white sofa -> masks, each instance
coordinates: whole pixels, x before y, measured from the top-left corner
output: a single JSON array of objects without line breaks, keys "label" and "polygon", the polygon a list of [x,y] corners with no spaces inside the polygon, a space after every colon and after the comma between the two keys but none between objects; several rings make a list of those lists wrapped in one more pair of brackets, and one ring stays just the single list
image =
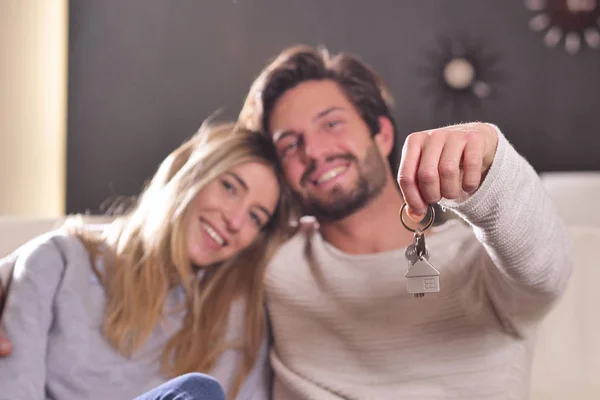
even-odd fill
[{"label": "white sofa", "polygon": [[[531,387],[531,400],[562,400],[567,399],[600,400],[600,312],[597,307],[600,303],[600,209],[595,202],[600,196],[600,172],[594,173],[567,173],[542,175],[542,179],[568,225],[575,249],[575,269],[567,291],[540,328],[533,364]],[[7,254],[29,239],[62,224],[62,219],[29,219],[0,217],[0,257]]]},{"label": "white sofa", "polygon": [[541,174],[541,179],[566,223],[570,231],[574,249],[574,271],[565,294],[544,322],[539,332],[533,364],[531,394],[531,400],[600,399],[600,312],[598,308],[600,302],[600,230],[600,172],[561,172]]}]

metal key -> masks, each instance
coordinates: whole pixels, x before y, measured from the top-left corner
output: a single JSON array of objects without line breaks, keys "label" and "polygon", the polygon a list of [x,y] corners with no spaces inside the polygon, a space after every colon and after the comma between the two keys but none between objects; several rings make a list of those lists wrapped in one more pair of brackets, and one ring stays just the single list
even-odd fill
[{"label": "metal key", "polygon": [[415,233],[413,243],[408,246],[405,252],[405,257],[408,264],[408,270],[405,275],[408,292],[413,294],[417,298],[423,298],[425,293],[438,292],[440,291],[439,277],[440,273],[429,261],[429,252],[426,246],[423,232],[429,228],[433,224],[435,217],[435,211],[433,206],[429,205],[430,215],[430,219],[422,230],[409,227],[404,220],[404,211],[408,203],[404,203],[400,210],[400,220],[403,226],[408,230]]},{"label": "metal key", "polygon": [[440,288],[439,283],[439,272],[429,261],[429,253],[425,243],[425,238],[421,231],[416,230],[414,236],[414,242],[407,249],[405,253],[406,258],[409,264],[409,269],[405,275],[408,292],[413,294],[417,298],[423,298],[425,293],[439,292]]},{"label": "metal key", "polygon": [[414,239],[413,243],[408,246],[405,252],[405,257],[408,263],[408,267],[409,269],[422,257],[428,260],[429,258],[429,252],[425,245],[424,237],[421,231],[417,230],[414,235]]}]

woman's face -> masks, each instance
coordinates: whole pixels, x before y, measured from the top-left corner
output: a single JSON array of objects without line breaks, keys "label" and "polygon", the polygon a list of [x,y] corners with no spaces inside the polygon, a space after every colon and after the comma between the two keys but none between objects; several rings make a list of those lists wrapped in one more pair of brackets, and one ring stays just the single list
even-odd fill
[{"label": "woman's face", "polygon": [[207,266],[216,262],[224,261],[249,246],[263,227],[269,222],[275,211],[280,193],[278,181],[272,169],[261,162],[249,162],[237,166],[213,180],[197,194],[191,205],[187,241],[190,260],[195,266]]}]

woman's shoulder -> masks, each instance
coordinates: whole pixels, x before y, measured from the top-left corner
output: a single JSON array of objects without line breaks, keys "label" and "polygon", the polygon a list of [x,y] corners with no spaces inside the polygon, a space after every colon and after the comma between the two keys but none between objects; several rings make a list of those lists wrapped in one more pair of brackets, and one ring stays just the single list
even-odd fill
[{"label": "woman's shoulder", "polygon": [[64,229],[57,229],[38,236],[21,245],[15,252],[19,257],[39,253],[44,254],[49,253],[66,252],[74,248],[82,246],[82,243],[78,237]]},{"label": "woman's shoulder", "polygon": [[13,260],[15,269],[14,273],[18,275],[26,270],[33,271],[43,270],[45,271],[61,269],[69,264],[85,262],[89,262],[89,254],[82,242],[78,237],[63,229],[58,229],[41,235],[33,239],[22,245],[6,258]]}]

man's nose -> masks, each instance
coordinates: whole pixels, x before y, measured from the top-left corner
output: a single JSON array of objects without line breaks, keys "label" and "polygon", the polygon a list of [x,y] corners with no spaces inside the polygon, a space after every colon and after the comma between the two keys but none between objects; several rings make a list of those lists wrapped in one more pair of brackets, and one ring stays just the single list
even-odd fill
[{"label": "man's nose", "polygon": [[311,160],[316,160],[323,159],[327,154],[331,153],[330,144],[328,139],[323,135],[316,133],[306,134],[305,133],[303,150],[303,155],[306,161]]}]

